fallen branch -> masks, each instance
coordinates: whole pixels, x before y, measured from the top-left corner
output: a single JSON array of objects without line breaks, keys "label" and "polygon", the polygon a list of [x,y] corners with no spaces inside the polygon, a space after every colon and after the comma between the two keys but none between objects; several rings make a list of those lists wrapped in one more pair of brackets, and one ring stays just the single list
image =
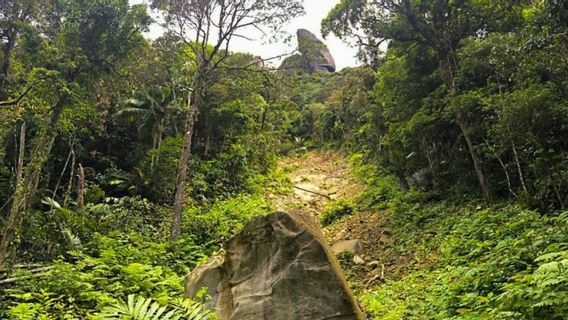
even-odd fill
[{"label": "fallen branch", "polygon": [[329,200],[333,200],[332,199],[329,195],[320,193],[310,190],[302,188],[297,186],[293,186],[293,188],[306,192],[321,196],[322,197],[324,197]]},{"label": "fallen branch", "polygon": [[[24,269],[35,268],[39,268],[44,266],[44,264],[36,263],[32,264],[18,264],[11,266],[11,269]],[[6,268],[0,268],[0,272],[5,272],[9,270]]]},{"label": "fallen branch", "polygon": [[33,274],[29,275],[10,278],[2,279],[0,279],[0,285],[8,284],[16,282],[23,280],[39,277],[45,274],[45,273],[53,268],[53,266],[47,266],[49,267],[44,267],[31,270],[27,271]]}]

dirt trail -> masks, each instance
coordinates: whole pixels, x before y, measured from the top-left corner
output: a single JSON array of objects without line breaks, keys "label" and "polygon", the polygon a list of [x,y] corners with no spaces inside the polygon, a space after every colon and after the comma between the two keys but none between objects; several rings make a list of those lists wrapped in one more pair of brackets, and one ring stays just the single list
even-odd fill
[{"label": "dirt trail", "polygon": [[[293,187],[293,192],[285,195],[277,195],[272,201],[276,209],[286,211],[300,209],[310,212],[317,218],[323,211],[328,203],[337,199],[355,200],[358,195],[364,190],[364,186],[361,182],[351,171],[346,157],[337,151],[322,151],[316,150],[297,157],[285,158],[279,165],[288,175]],[[363,244],[363,251],[360,256],[365,260],[363,264],[349,264],[344,266],[350,284],[354,290],[358,291],[384,280],[385,272],[397,274],[396,267],[400,262],[390,257],[390,245],[392,241],[384,230],[385,217],[384,212],[356,212],[352,215],[344,218],[329,226],[321,229],[330,244],[343,240],[360,239]]]},{"label": "dirt trail", "polygon": [[288,172],[289,177],[293,187],[293,192],[285,196],[274,199],[275,207],[279,210],[286,210],[303,209],[311,212],[314,216],[318,216],[329,202],[341,198],[351,198],[355,196],[362,190],[362,186],[359,182],[352,174],[346,159],[340,153],[332,151],[310,151],[298,157],[285,158],[280,164],[280,167]]}]

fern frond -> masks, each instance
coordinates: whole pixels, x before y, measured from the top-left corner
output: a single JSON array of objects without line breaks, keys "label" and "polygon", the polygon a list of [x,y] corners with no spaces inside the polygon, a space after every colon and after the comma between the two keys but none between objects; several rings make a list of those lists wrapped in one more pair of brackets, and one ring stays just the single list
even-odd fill
[{"label": "fern frond", "polygon": [[204,304],[188,299],[180,299],[172,304],[183,314],[183,318],[187,320],[215,320],[216,318],[215,314],[210,310],[206,308]]},{"label": "fern frond", "polygon": [[97,319],[104,320],[120,319],[139,320],[216,320],[214,313],[204,307],[203,304],[189,300],[181,300],[177,301],[170,306],[162,306],[152,300],[131,294],[128,297],[126,302],[120,301],[115,305],[106,307],[97,315]]}]

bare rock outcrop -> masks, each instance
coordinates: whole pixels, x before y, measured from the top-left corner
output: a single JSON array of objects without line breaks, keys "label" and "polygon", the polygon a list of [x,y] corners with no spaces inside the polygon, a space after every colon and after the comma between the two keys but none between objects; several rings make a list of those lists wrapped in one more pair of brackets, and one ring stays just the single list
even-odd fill
[{"label": "bare rock outcrop", "polygon": [[[307,320],[352,320],[365,319],[343,276],[340,267],[315,220],[310,215],[299,212],[295,213],[276,212],[266,216],[257,216],[247,223],[241,232],[231,239],[226,246],[226,254],[222,267],[223,276],[218,283],[208,284],[216,288],[209,291],[214,298],[216,311],[220,320],[286,320],[290,319]],[[218,264],[212,264],[213,274],[217,274]],[[204,268],[196,268],[200,274],[204,274]],[[190,275],[186,279],[196,279]],[[192,290],[199,290],[198,286]]]},{"label": "bare rock outcrop", "polygon": [[284,60],[280,68],[284,70],[303,70],[309,72],[335,72],[336,68],[334,59],[327,46],[310,31],[303,29],[299,29],[297,32],[299,54],[292,55]]}]

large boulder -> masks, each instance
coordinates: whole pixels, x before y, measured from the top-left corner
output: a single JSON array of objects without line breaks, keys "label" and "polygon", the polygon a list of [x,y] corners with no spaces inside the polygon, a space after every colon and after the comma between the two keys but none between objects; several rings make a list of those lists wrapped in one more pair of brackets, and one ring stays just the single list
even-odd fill
[{"label": "large boulder", "polygon": [[208,259],[206,263],[200,265],[185,277],[185,295],[195,299],[198,293],[203,289],[205,289],[205,294],[211,298],[211,305],[215,305],[217,302],[220,290],[218,288],[225,275],[224,266],[224,255],[216,255]]},{"label": "large boulder", "polygon": [[293,213],[276,212],[266,216],[257,216],[247,223],[241,232],[231,239],[226,246],[226,257],[223,265],[224,273],[223,278],[215,289],[217,314],[220,320],[286,320],[290,319],[305,320],[352,320],[365,319],[347,285],[338,263],[325,240],[319,227],[311,215],[299,212]]},{"label": "large boulder", "polygon": [[299,69],[310,72],[335,72],[336,68],[334,59],[327,46],[312,33],[310,31],[303,29],[299,29],[297,32],[299,54],[293,55],[284,60],[280,68],[286,70],[290,70]]}]

